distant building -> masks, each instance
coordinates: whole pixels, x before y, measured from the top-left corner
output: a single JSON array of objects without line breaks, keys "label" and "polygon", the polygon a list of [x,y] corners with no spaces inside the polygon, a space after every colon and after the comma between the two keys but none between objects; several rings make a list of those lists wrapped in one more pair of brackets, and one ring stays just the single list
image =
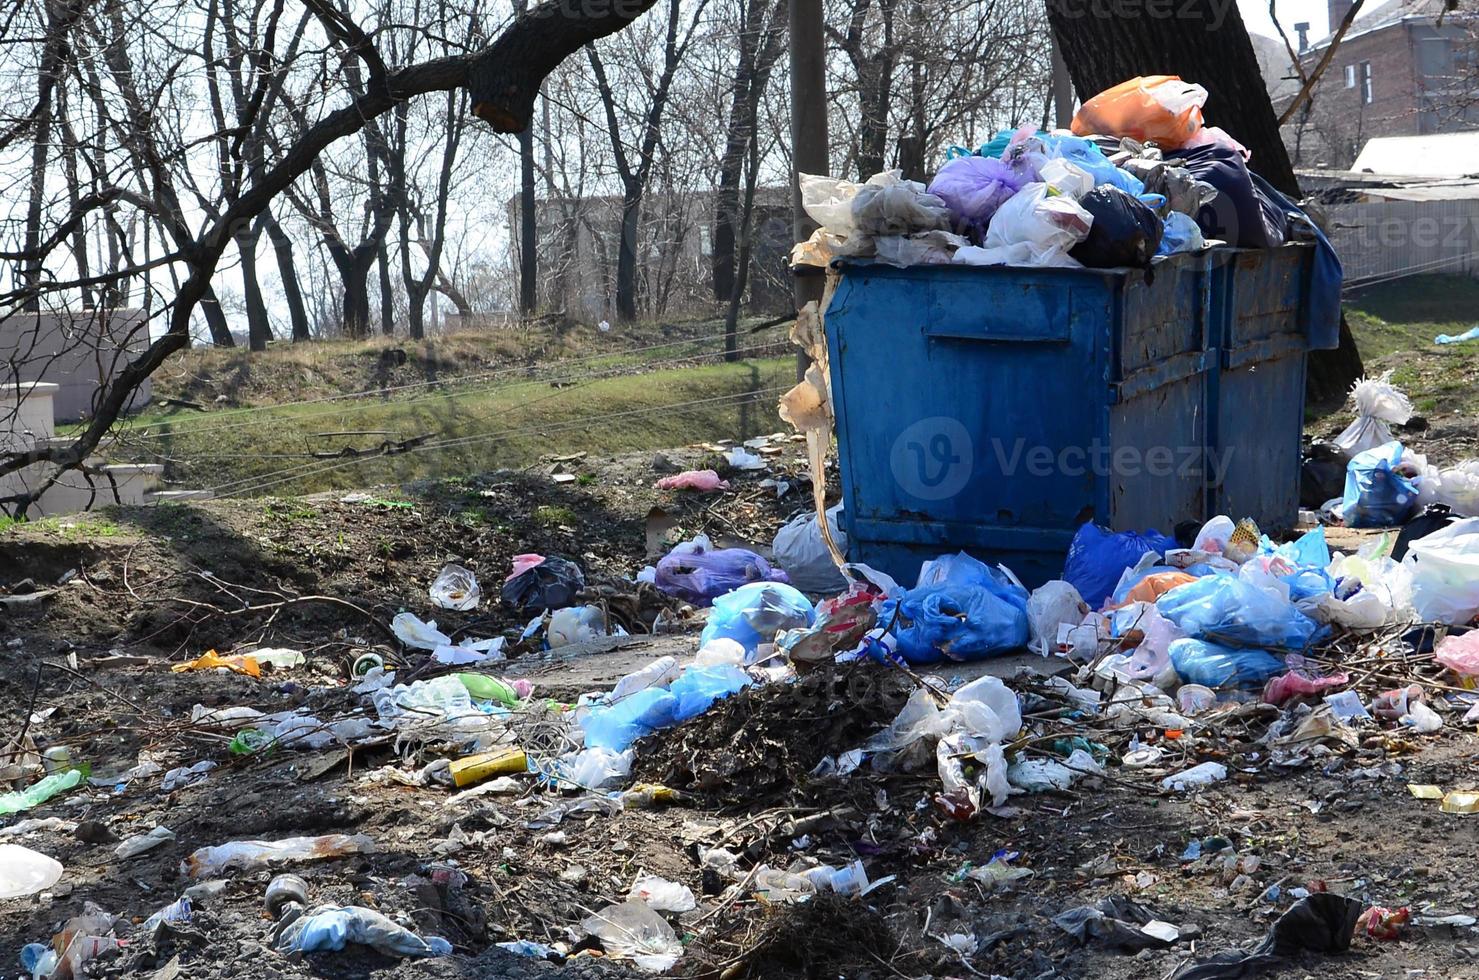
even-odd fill
[{"label": "distant building", "polygon": [[[1479,37],[1472,9],[1448,9],[1452,0],[1388,0],[1357,15],[1306,103],[1284,127],[1285,140],[1296,166],[1335,169],[1350,169],[1365,142],[1373,137],[1418,136],[1479,130]],[[1324,56],[1332,37],[1305,47],[1301,30],[1300,65],[1310,73]],[[1327,0],[1331,30],[1336,30],[1352,6],[1353,0]],[[1271,91],[1277,110],[1287,106],[1299,87],[1297,82]]]},{"label": "distant building", "polygon": [[[590,323],[615,319],[615,285],[621,223],[621,197],[609,196],[539,198],[536,207],[540,311],[561,311],[573,319]],[[712,191],[650,193],[645,197],[638,249],[638,308],[643,317],[707,315],[722,308],[714,295],[712,267],[715,196]],[[756,190],[752,220],[751,261],[744,310],[754,313],[782,313],[794,308],[788,262],[792,239],[791,198],[787,188],[765,187]],[[509,237],[517,251],[519,240],[519,199],[515,195],[508,203]]]}]

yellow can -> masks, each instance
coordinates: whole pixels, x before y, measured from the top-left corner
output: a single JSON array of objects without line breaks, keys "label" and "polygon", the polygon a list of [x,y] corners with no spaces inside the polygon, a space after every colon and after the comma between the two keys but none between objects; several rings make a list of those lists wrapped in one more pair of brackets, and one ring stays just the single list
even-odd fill
[{"label": "yellow can", "polygon": [[526,772],[528,765],[526,753],[518,746],[508,746],[454,760],[449,765],[456,787],[466,787],[494,776],[516,774]]}]

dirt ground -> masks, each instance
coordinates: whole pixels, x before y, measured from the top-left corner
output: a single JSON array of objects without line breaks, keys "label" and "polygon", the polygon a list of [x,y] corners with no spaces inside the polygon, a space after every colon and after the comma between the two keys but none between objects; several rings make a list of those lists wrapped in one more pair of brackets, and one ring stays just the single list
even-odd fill
[{"label": "dirt ground", "polygon": [[[347,833],[371,836],[375,852],[297,866],[317,903],[368,905],[455,945],[453,957],[406,963],[354,948],[292,962],[271,951],[262,897],[271,872],[226,872],[224,890],[197,903],[192,923],[137,940],[91,967],[92,975],[140,978],[583,977],[636,975],[579,943],[579,920],[623,896],[640,871],[679,880],[699,895],[699,908],[671,919],[686,948],[675,975],[712,977],[959,977],[1164,979],[1190,959],[1256,941],[1302,887],[1435,916],[1475,912],[1475,823],[1408,794],[1407,783],[1476,786],[1476,736],[1452,715],[1439,735],[1390,737],[1373,726],[1357,745],[1325,746],[1297,765],[1276,768],[1256,739],[1271,718],[1259,710],[1164,745],[1178,761],[1222,760],[1234,778],[1196,795],[1166,793],[1151,773],[1117,769],[1064,791],[1013,797],[1011,811],[959,824],[941,815],[933,766],[914,774],[811,775],[823,757],[853,748],[890,721],[912,689],[909,679],[881,665],[853,666],[742,692],[698,718],[640,743],[634,776],[682,791],[679,803],[547,819],[556,797],[539,790],[450,802],[446,787],[401,785],[384,772],[414,773],[435,751],[398,757],[394,746],[232,756],[224,733],[191,722],[192,707],[308,708],[321,717],[359,707],[346,668],[367,649],[426,674],[388,638],[384,625],[402,609],[431,618],[426,588],[444,561],[462,562],[493,592],[517,553],[561,554],[581,563],[592,591],[635,636],[578,660],[517,651],[505,674],[532,678],[540,695],[573,699],[605,659],[694,652],[698,628],[683,609],[624,583],[655,552],[699,530],[721,540],[762,544],[809,499],[798,446],[790,442],[765,473],[732,473],[729,493],[699,498],[651,490],[661,471],[723,459],[701,448],[612,459],[552,461],[536,469],[359,495],[170,505],[17,528],[0,537],[0,596],[51,593],[34,603],[0,603],[0,667],[9,691],[0,701],[0,733],[27,728],[39,748],[65,746],[97,776],[123,773],[148,752],[164,768],[216,761],[205,781],[165,793],[159,775],[74,792],[5,822],[54,817],[80,826],[3,838],[53,855],[67,870],[58,885],[35,897],[0,901],[0,975],[17,977],[20,946],[45,941],[88,902],[137,923],[193,885],[180,864],[196,848],[240,839]],[[1287,975],[1329,978],[1479,978],[1479,933],[1447,926],[1409,927],[1396,942],[1359,939],[1348,953],[1293,957]],[[768,906],[703,869],[699,854],[720,846],[740,855],[742,868],[809,857],[839,865],[861,857],[871,878],[897,877],[861,898]],[[1051,917],[1109,896],[1127,896],[1182,929],[1174,947],[1131,953],[1074,941]],[[259,645],[293,647],[309,655],[308,666],[263,678],[168,670],[212,647],[225,654]],[[445,632],[486,637],[517,629],[526,620],[486,600],[478,613],[433,612]],[[1004,850],[1033,874],[1000,892],[963,875]],[[516,939],[571,943],[579,954],[559,965],[515,957],[492,944]],[[176,839],[127,862],[114,856],[115,839],[166,825]],[[963,958],[936,937],[972,933],[978,952]],[[674,630],[644,637],[658,611]],[[1182,860],[1194,840],[1212,856]],[[781,499],[765,478],[794,484]]]}]

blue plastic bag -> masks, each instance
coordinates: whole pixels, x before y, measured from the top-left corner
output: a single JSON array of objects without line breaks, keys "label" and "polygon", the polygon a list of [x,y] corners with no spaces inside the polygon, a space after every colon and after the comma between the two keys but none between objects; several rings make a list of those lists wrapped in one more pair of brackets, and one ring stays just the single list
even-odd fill
[{"label": "blue plastic bag", "polygon": [[662,688],[645,688],[611,704],[593,707],[584,722],[585,748],[604,748],[616,752],[623,752],[639,739],[674,724],[678,700],[670,691]]},{"label": "blue plastic bag", "polygon": [[1068,549],[1063,578],[1075,587],[1091,609],[1099,609],[1115,589],[1124,571],[1134,566],[1146,552],[1163,553],[1178,546],[1173,539],[1154,531],[1136,532],[1112,532],[1088,521],[1079,527]]},{"label": "blue plastic bag", "polygon": [[677,701],[674,713],[674,721],[681,722],[707,711],[714,702],[731,696],[753,682],[750,676],[743,670],[731,663],[700,666],[689,666],[668,688]]},{"label": "blue plastic bag", "polygon": [[1191,216],[1179,211],[1171,211],[1165,215],[1163,232],[1157,255],[1167,255],[1192,251],[1199,251],[1205,248],[1205,240],[1200,227]]},{"label": "blue plastic bag", "polygon": [[1297,565],[1322,569],[1330,564],[1331,556],[1323,526],[1317,526],[1294,541],[1286,543],[1272,549],[1272,553]]},{"label": "blue plastic bag", "polygon": [[1237,647],[1304,649],[1320,629],[1319,625],[1282,597],[1227,574],[1208,575],[1167,592],[1157,602],[1158,612],[1192,637]]},{"label": "blue plastic bag", "polygon": [[1343,506],[1344,521],[1348,527],[1391,527],[1403,524],[1415,509],[1418,497],[1417,488],[1411,481],[1395,472],[1404,451],[1400,442],[1393,441],[1357,454],[1348,463]]},{"label": "blue plastic bag", "polygon": [[771,581],[785,583],[789,581],[784,571],[772,568],[764,558],[753,552],[741,548],[714,549],[706,535],[699,535],[694,540],[678,544],[656,564],[655,584],[661,591],[701,606],[710,604],[715,598],[750,583]]},{"label": "blue plastic bag", "polygon": [[924,563],[917,587],[883,604],[877,622],[890,625],[897,644],[897,653],[910,663],[933,663],[945,659],[960,661],[981,659],[1024,646],[1028,641],[1027,591],[998,571],[963,552]]},{"label": "blue plastic bag", "polygon": [[808,627],[815,623],[815,611],[804,595],[794,588],[783,583],[765,582],[746,585],[715,599],[705,627],[700,636],[700,647],[717,638],[729,638],[739,643],[752,656],[761,644],[773,642],[777,633],[784,630]]},{"label": "blue plastic bag", "polygon": [[1259,687],[1269,678],[1285,670],[1286,665],[1284,660],[1263,649],[1233,649],[1193,638],[1182,638],[1174,641],[1167,647],[1173,666],[1183,681],[1212,688],[1227,687]]}]

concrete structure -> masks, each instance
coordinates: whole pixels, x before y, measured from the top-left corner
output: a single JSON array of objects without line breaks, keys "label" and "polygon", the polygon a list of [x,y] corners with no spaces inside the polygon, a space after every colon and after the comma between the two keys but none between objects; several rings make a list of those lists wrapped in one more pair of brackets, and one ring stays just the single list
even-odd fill
[{"label": "concrete structure", "polygon": [[[1285,125],[1285,141],[1296,166],[1349,169],[1361,147],[1372,137],[1425,135],[1479,130],[1479,37],[1472,8],[1447,9],[1446,0],[1390,0],[1368,8],[1353,21],[1307,104]],[[1332,40],[1328,37],[1299,53],[1305,71],[1313,71]],[[1331,29],[1335,30],[1351,7],[1352,0],[1328,0]],[[1275,97],[1275,107],[1281,110],[1290,100]]]},{"label": "concrete structure", "polygon": [[[163,472],[163,464],[108,464],[100,457],[94,456],[86,460],[84,468],[63,474],[26,513],[31,517],[73,513],[111,504],[140,504],[149,500]],[[63,390],[61,385],[45,382],[25,382],[0,387],[0,458],[69,442],[56,436],[53,412],[56,398]],[[40,463],[0,477],[0,498],[9,498],[40,488],[57,469],[50,464]],[[4,509],[8,514],[14,507],[6,503]]]},{"label": "concrete structure", "polygon": [[[0,318],[0,387],[39,381],[57,386],[52,398],[56,421],[69,422],[90,417],[96,390],[132,356],[142,351],[149,342],[147,320],[141,310],[121,309],[100,309],[74,312],[52,313],[12,312]],[[151,388],[147,380],[134,395],[127,409],[135,410],[149,401]]]},{"label": "concrete structure", "polygon": [[1479,178],[1479,129],[1471,132],[1402,137],[1378,137],[1367,141],[1350,169],[1355,172],[1401,177],[1450,178]]}]

